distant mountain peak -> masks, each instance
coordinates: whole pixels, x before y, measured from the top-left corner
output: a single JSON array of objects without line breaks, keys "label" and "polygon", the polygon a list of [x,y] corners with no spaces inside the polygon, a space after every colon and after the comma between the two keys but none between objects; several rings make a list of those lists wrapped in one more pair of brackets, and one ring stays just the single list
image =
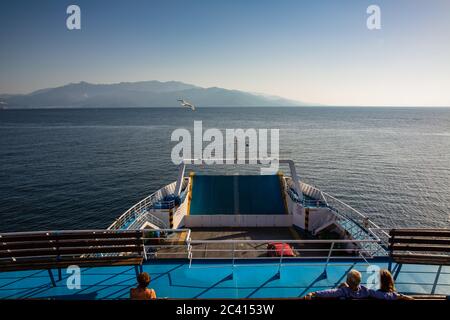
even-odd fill
[{"label": "distant mountain peak", "polygon": [[183,97],[193,102],[196,106],[203,107],[228,106],[232,107],[241,106],[300,106],[305,104],[300,102],[277,97],[234,90],[224,89],[217,86],[206,88],[174,80],[164,82],[156,80],[133,82],[123,82],[108,84],[95,84],[84,81],[68,84],[58,87],[38,90],[26,95],[2,95],[2,99],[9,107],[26,108],[31,107],[35,108],[44,107],[79,107],[83,108],[96,107],[178,107],[176,99]]}]

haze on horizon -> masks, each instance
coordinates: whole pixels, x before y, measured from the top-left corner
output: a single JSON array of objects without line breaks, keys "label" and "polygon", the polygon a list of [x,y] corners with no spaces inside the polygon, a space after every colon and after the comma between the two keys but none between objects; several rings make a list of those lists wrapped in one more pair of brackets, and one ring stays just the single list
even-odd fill
[{"label": "haze on horizon", "polygon": [[[105,1],[58,1],[52,0],[32,1],[18,0],[0,2],[0,93],[28,93],[35,90],[83,81],[94,83],[109,83],[154,80],[167,81],[174,80],[205,87],[219,87],[280,96],[289,99],[328,105],[351,106],[450,106],[450,2],[445,0],[401,0],[397,1],[377,0],[322,1],[274,0],[183,0],[137,0],[117,2]],[[66,27],[66,7],[74,3],[81,7],[82,30],[69,31]],[[382,30],[371,30],[366,28],[367,7],[372,4],[380,5]]]}]

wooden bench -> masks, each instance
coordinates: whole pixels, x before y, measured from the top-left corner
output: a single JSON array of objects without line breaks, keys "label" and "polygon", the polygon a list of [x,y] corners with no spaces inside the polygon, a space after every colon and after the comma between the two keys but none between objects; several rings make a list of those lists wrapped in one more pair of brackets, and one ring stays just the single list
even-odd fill
[{"label": "wooden bench", "polygon": [[392,229],[390,231],[389,248],[390,256],[393,262],[400,264],[416,264],[439,265],[450,265],[450,229]]},{"label": "wooden bench", "polygon": [[52,269],[58,269],[59,280],[61,280],[61,269],[74,265],[81,267],[114,266],[134,265],[137,272],[142,270],[142,266],[144,254],[143,232],[139,230],[97,230],[93,231],[65,231],[8,233],[0,234],[0,272],[27,270],[48,270],[53,285],[55,285]]}]

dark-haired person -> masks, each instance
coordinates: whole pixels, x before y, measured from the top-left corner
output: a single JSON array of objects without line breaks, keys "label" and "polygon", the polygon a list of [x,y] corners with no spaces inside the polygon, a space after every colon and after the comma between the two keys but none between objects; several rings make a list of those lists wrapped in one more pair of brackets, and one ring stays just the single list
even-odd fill
[{"label": "dark-haired person", "polygon": [[386,269],[381,269],[379,275],[380,285],[380,289],[376,290],[370,290],[370,296],[377,299],[386,300],[413,300],[413,298],[406,295],[401,294],[396,291],[395,286],[394,280],[391,273]]},{"label": "dark-haired person", "polygon": [[154,290],[153,289],[149,289],[148,286],[150,284],[151,278],[149,274],[145,272],[141,272],[137,277],[138,286],[136,288],[132,288],[130,291],[130,298],[134,300],[147,300],[156,299],[156,294]]}]

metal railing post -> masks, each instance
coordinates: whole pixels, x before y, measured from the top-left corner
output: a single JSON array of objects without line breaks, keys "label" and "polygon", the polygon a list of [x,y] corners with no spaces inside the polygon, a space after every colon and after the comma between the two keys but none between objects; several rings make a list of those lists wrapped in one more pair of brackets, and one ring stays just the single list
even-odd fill
[{"label": "metal railing post", "polygon": [[193,256],[192,251],[192,247],[189,243],[188,255],[189,263],[189,268],[191,268]]},{"label": "metal railing post", "polygon": [[282,249],[279,262],[278,270],[277,274],[280,278],[281,276],[281,270],[282,264],[284,253],[284,243],[282,243]]},{"label": "metal railing post", "polygon": [[144,236],[142,240],[143,242],[143,248],[144,258],[146,262],[148,258],[147,259],[147,254],[145,242]]},{"label": "metal railing post", "polygon": [[232,266],[234,270],[235,264],[235,242],[233,242],[232,251]]},{"label": "metal railing post", "polygon": [[326,262],[324,270],[324,274],[328,273],[327,272],[327,269],[331,256],[335,243],[334,241],[333,241],[330,247],[330,248]]},{"label": "metal railing post", "polygon": [[189,231],[186,239],[187,249],[187,258],[189,259],[192,254],[192,248],[191,243],[190,234]]}]

